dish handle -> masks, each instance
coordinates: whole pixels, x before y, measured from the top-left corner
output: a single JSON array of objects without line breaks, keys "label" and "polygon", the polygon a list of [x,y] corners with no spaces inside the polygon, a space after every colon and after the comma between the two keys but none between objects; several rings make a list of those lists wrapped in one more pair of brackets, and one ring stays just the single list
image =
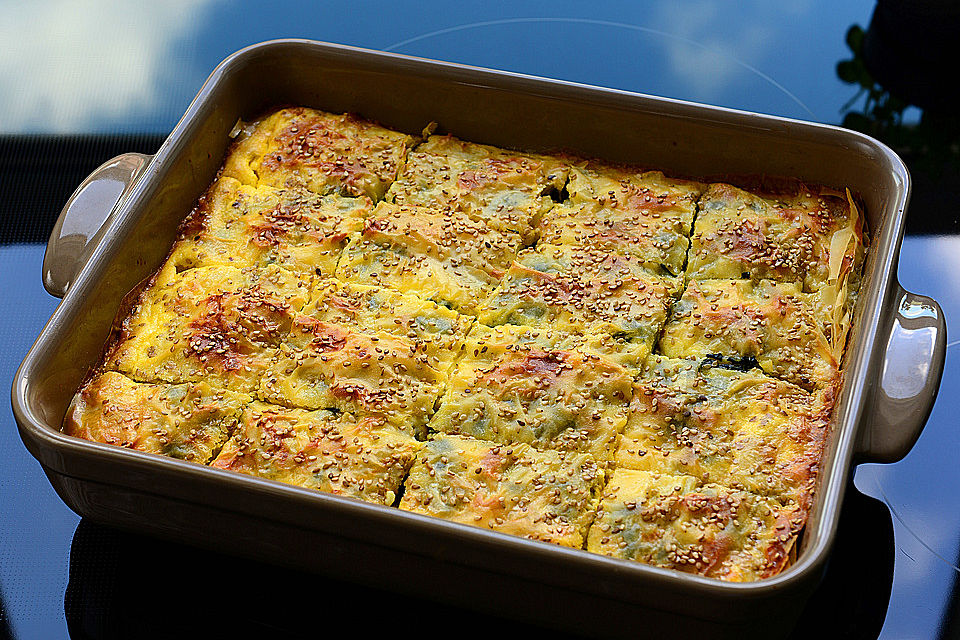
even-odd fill
[{"label": "dish handle", "polygon": [[76,189],[63,208],[49,238],[42,265],[44,286],[51,295],[60,298],[64,296],[79,272],[89,259],[102,237],[119,203],[130,191],[153,157],[137,153],[126,153],[117,156],[99,166]]},{"label": "dish handle", "polygon": [[898,282],[894,291],[895,312],[890,314],[886,334],[881,333],[878,342],[886,336],[886,343],[879,368],[879,378],[874,382],[863,419],[864,428],[860,431],[857,450],[861,462],[894,462],[904,457],[917,441],[935,402],[944,367],[946,348],[946,323],[942,309],[936,301],[929,297],[908,292]]}]

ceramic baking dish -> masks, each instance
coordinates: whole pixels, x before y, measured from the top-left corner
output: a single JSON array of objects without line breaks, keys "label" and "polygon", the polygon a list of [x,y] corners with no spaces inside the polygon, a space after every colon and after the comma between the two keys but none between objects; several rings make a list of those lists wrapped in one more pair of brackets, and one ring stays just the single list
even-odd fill
[{"label": "ceramic baking dish", "polygon": [[[934,403],[943,367],[946,338],[943,312],[933,299],[903,291],[895,276],[910,188],[909,174],[897,155],[871,138],[839,128],[631,93],[302,40],[282,40],[253,45],[229,57],[214,71],[155,157],[125,154],[101,166],[78,189],[65,208],[51,238],[44,263],[44,285],[63,300],[22,363],[13,383],[12,401],[21,436],[64,501],[80,515],[105,523],[365,582],[589,634],[619,636],[664,632],[738,636],[784,632],[820,579],[832,545],[848,474],[855,461],[896,461],[913,446]],[[811,513],[795,563],[778,576],[753,583],[733,584],[559,547],[176,460],[64,436],[59,429],[69,401],[90,367],[97,362],[123,296],[158,267],[174,240],[178,225],[219,169],[235,124],[287,103],[337,112],[353,111],[395,129],[416,134],[433,119],[447,132],[467,140],[531,151],[564,149],[613,161],[634,162],[680,176],[752,175],[787,176],[856,192],[865,206],[871,240],[852,336],[844,364],[845,375]]]}]

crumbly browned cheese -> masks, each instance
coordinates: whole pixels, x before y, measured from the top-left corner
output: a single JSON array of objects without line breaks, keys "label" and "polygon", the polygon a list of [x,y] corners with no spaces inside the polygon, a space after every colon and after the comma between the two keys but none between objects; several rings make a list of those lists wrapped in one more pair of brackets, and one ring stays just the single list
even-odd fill
[{"label": "crumbly browned cheese", "polygon": [[419,140],[351,115],[291,107],[243,126],[220,174],[186,219],[163,267],[127,302],[100,364],[78,392],[63,425],[67,434],[275,481],[546,542],[724,580],[755,580],[774,575],[790,563],[810,508],[837,392],[866,247],[862,217],[851,194],[812,186],[777,194],[667,177],[656,171],[561,155],[523,153],[439,135]]}]

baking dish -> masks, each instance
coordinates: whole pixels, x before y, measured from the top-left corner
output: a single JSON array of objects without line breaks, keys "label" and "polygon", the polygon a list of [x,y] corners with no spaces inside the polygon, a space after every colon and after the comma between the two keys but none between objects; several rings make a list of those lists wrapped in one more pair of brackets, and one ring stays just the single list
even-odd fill
[{"label": "baking dish", "polygon": [[[123,155],[97,169],[69,200],[53,232],[44,263],[44,282],[50,292],[65,297],[23,362],[13,382],[12,401],[22,438],[66,503],[80,515],[109,524],[367,582],[589,634],[623,636],[662,631],[739,636],[785,632],[821,576],[830,551],[849,470],[855,461],[891,461],[903,456],[915,442],[932,407],[942,373],[946,340],[944,315],[934,300],[902,290],[895,277],[910,186],[907,170],[893,152],[868,137],[839,128],[557,81],[301,40],[282,40],[255,45],[230,56],[214,71],[156,156]],[[183,462],[68,437],[58,431],[67,405],[90,366],[96,363],[123,297],[160,264],[173,241],[180,222],[212,180],[221,163],[234,125],[282,104],[301,104],[336,112],[353,111],[398,130],[416,134],[431,118],[458,138],[530,151],[561,150],[650,166],[678,176],[754,175],[787,176],[838,188],[849,187],[863,198],[872,242],[845,364],[845,384],[838,400],[815,499],[796,562],[779,576],[753,583],[730,584],[531,541]]]}]

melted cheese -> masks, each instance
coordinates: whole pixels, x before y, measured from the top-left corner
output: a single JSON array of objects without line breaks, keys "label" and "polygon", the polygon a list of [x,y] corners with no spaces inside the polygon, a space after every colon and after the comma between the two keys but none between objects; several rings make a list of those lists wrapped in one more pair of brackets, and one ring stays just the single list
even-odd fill
[{"label": "melted cheese", "polygon": [[780,571],[786,563],[797,535],[805,521],[805,513],[792,506],[782,506],[774,500],[712,483],[701,483],[692,477],[619,469],[614,472],[605,490],[598,514],[589,531],[587,549],[593,552],[730,581],[748,581],[770,576]]},{"label": "melted cheese", "polygon": [[414,139],[407,135],[387,129],[350,114],[337,115],[300,107],[279,110],[255,125],[251,134],[239,142],[230,152],[225,162],[223,175],[251,186],[270,186],[280,188],[304,188],[322,195],[333,193],[381,199],[395,177]]},{"label": "melted cheese", "polygon": [[830,319],[821,316],[813,295],[802,293],[798,284],[742,280],[704,280],[690,282],[681,299],[675,304],[670,322],[666,326],[660,341],[661,353],[669,357],[692,357],[703,358],[714,355],[753,359],[767,373],[811,390],[836,385],[840,367],[833,356],[834,351],[827,336]]},{"label": "melted cheese", "polygon": [[631,376],[626,370],[614,363],[580,351],[551,348],[524,328],[515,327],[493,330],[477,324],[466,339],[463,356],[449,380],[446,392],[429,426],[433,432],[468,435],[480,439],[505,444],[521,442],[543,449],[571,450],[590,453],[602,465],[611,458],[618,436],[626,421],[626,408],[631,392]]},{"label": "melted cheese", "polygon": [[604,475],[589,455],[538,450],[524,444],[500,445],[454,436],[441,436],[427,442],[405,483],[405,491],[399,508],[452,521],[575,548],[581,548],[589,523],[593,518]]},{"label": "melted cheese", "polygon": [[423,297],[451,307],[463,313],[475,314],[477,306],[495,287],[521,246],[520,235],[507,231],[498,231],[459,212],[440,212],[422,208],[381,203],[366,222],[363,233],[347,246],[336,275],[343,280],[360,284],[386,286],[407,293],[414,292]]},{"label": "melted cheese", "polygon": [[254,402],[244,409],[238,429],[222,449],[211,466],[345,496],[388,505],[394,503],[403,479],[411,466],[421,445],[414,439],[387,425],[384,420],[372,417],[359,418],[347,413],[341,414],[325,410],[307,411]]},{"label": "melted cheese", "polygon": [[450,136],[432,136],[410,153],[403,171],[386,194],[389,201],[402,205],[415,205],[446,211],[458,211],[499,231],[509,231],[520,234],[526,243],[535,239],[533,229],[542,214],[552,206],[553,201],[546,193],[560,190],[566,181],[567,165],[561,159],[519,153],[459,140]]},{"label": "melted cheese", "polygon": [[64,429],[67,434],[95,441],[200,463],[207,463],[225,442],[249,396],[216,388],[204,382],[173,385],[138,383],[117,372],[106,372],[93,377],[76,396],[66,416]]}]

